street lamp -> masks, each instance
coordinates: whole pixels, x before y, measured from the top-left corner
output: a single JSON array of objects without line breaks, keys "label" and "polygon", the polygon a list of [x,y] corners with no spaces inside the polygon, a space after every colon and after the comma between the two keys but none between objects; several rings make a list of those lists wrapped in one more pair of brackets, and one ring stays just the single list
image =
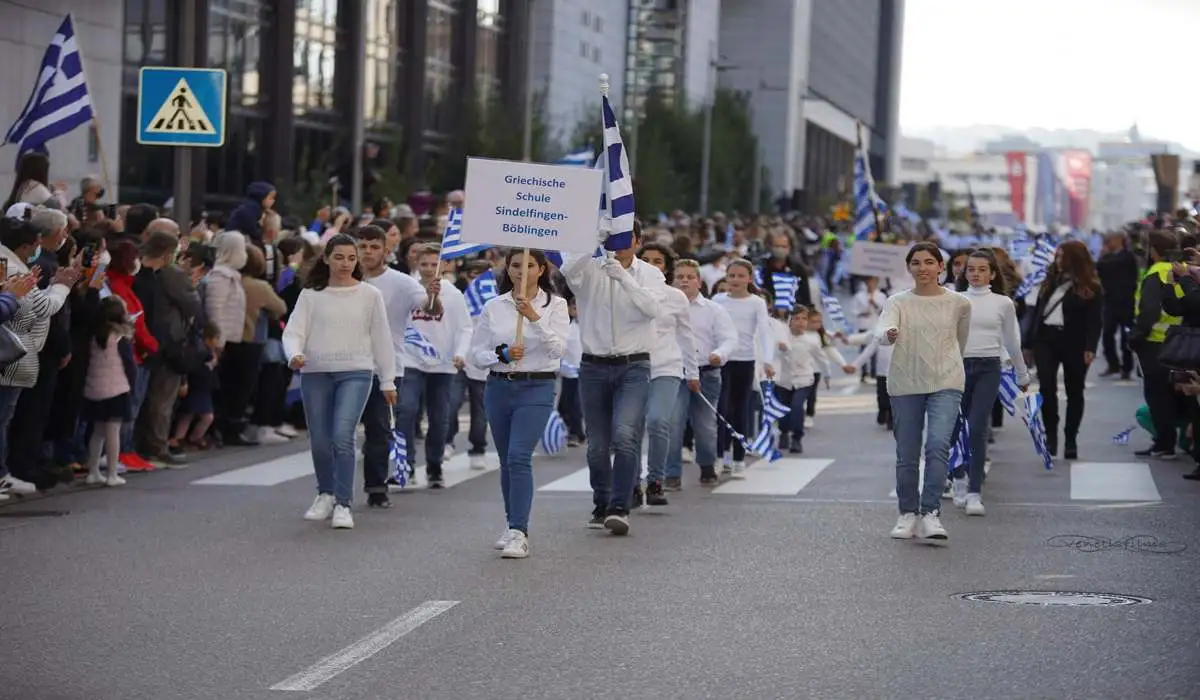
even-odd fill
[{"label": "street lamp", "polygon": [[722,63],[714,57],[715,47],[710,44],[709,77],[707,104],[705,109],[702,151],[702,178],[699,204],[700,216],[706,216],[708,212],[708,199],[711,161],[712,133],[712,123],[718,71],[737,69],[735,64]]}]

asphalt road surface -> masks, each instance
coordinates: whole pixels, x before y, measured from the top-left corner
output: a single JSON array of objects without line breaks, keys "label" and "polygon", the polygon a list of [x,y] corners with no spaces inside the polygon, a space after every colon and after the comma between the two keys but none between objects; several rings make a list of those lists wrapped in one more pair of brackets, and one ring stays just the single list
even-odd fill
[{"label": "asphalt road surface", "polygon": [[[356,510],[357,529],[342,532],[300,519],[314,492],[303,443],[259,450],[228,450],[186,470],[135,475],[119,490],[81,488],[0,506],[0,698],[16,700],[251,700],[273,698],[467,700],[611,698],[1200,698],[1200,541],[1200,484],[1180,479],[1191,463],[1141,462],[1131,453],[1149,442],[1136,431],[1129,446],[1114,446],[1111,436],[1132,424],[1141,389],[1092,378],[1080,461],[1046,472],[1033,453],[1027,431],[1011,418],[996,436],[983,518],[968,518],[947,504],[948,547],[888,539],[895,516],[892,437],[874,424],[873,386],[847,396],[825,392],[802,458],[752,466],[745,481],[701,489],[694,464],[665,512],[635,513],[628,538],[584,529],[590,506],[582,450],[536,459],[537,492],[528,560],[501,560],[491,546],[503,526],[497,473],[469,471],[462,456],[448,468],[449,489],[396,494],[391,511]],[[1003,595],[961,599],[959,594],[1007,591],[1116,594],[1129,597]]]}]

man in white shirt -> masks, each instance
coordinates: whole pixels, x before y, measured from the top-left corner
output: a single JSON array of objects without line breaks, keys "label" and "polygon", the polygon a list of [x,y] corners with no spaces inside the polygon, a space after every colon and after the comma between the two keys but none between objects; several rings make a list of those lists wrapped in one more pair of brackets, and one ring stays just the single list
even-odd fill
[{"label": "man in white shirt", "polygon": [[[442,488],[442,469],[454,390],[462,388],[458,381],[458,372],[464,367],[470,344],[473,326],[462,292],[451,284],[442,284],[438,273],[441,245],[434,243],[422,245],[416,257],[419,282],[428,289],[438,283],[441,308],[433,311],[421,306],[413,310],[408,324],[425,338],[437,354],[431,356],[412,343],[404,343],[403,359],[406,373],[399,396],[397,425],[405,436],[414,435],[422,400],[429,425],[423,440],[429,488]],[[409,463],[415,463],[413,440],[409,440]]]},{"label": "man in white shirt", "polygon": [[635,222],[632,247],[609,256],[572,258],[561,270],[576,298],[583,351],[579,379],[588,434],[587,453],[594,507],[588,528],[605,529],[620,536],[629,532],[629,513],[635,486],[640,475],[641,455],[650,373],[650,352],[657,336],[654,323],[665,287],[664,275],[655,267],[637,259],[634,251],[641,245],[641,226]]},{"label": "man in white shirt", "polygon": [[[440,284],[435,282],[428,289],[412,277],[387,266],[389,252],[386,232],[373,224],[357,229],[360,262],[364,275],[364,281],[378,288],[383,295],[396,359],[396,387],[401,388],[404,368],[405,331],[412,313],[432,302],[433,311],[441,314]],[[391,431],[392,411],[399,410],[388,406],[376,378],[362,417],[365,433],[363,450],[364,482],[369,506],[386,508],[390,506],[387,483],[389,477],[388,462]]]},{"label": "man in white shirt", "polygon": [[716,406],[721,394],[721,368],[738,344],[738,335],[732,319],[725,309],[700,294],[701,278],[699,264],[694,260],[687,259],[677,261],[674,273],[674,283],[688,298],[696,358],[700,376],[700,396],[681,386],[679,400],[676,405],[678,413],[673,424],[676,434],[672,436],[671,448],[666,467],[666,488],[671,491],[680,488],[682,477],[682,445],[685,428],[690,418],[693,429],[696,460],[701,469],[701,485],[716,486],[719,480],[715,468],[717,457],[717,418],[711,406]]}]

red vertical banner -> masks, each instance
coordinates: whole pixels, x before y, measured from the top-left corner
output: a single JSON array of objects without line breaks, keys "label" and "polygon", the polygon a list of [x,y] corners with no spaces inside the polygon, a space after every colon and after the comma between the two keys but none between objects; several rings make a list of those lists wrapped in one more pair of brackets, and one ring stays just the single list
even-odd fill
[{"label": "red vertical banner", "polygon": [[1092,172],[1092,161],[1090,152],[1072,150],[1063,153],[1065,177],[1069,200],[1069,221],[1071,228],[1082,229],[1086,227],[1088,222],[1090,203],[1090,192]]},{"label": "red vertical banner", "polygon": [[1022,152],[1007,152],[1005,156],[1010,192],[1011,207],[1014,214],[1020,222],[1025,223],[1026,219],[1025,210],[1025,198],[1027,171],[1026,164],[1026,154]]}]

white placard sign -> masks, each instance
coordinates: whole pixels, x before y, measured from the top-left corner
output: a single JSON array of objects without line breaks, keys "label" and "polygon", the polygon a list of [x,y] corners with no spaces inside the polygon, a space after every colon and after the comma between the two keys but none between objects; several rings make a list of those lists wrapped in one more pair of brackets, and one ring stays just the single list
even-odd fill
[{"label": "white placard sign", "polygon": [[462,218],[462,241],[507,247],[544,249],[589,254],[597,248],[602,171],[595,169],[477,158],[468,158],[465,192],[467,196]]},{"label": "white placard sign", "polygon": [[850,258],[848,270],[852,275],[883,277],[902,279],[908,276],[906,257],[910,246],[873,242],[855,241],[850,250]]}]

